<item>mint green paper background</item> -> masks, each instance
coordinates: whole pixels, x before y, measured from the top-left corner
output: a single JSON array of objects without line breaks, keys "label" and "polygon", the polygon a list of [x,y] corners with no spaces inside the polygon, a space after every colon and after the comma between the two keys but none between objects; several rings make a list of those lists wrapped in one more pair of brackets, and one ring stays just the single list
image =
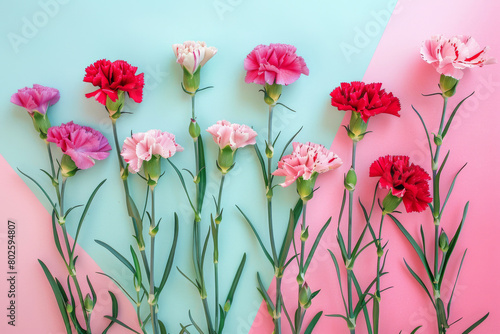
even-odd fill
[{"label": "mint green paper background", "polygon": [[[256,45],[276,42],[294,44],[310,69],[310,75],[283,89],[281,101],[298,112],[293,113],[279,106],[275,109],[274,130],[283,132],[276,146],[279,153],[290,136],[304,126],[296,140],[317,142],[329,147],[343,116],[329,105],[329,92],[342,81],[361,80],[396,1],[252,1],[234,0],[200,1],[98,1],[45,0],[37,1],[1,2],[0,7],[0,56],[3,66],[0,94],[1,117],[0,130],[2,140],[0,152],[14,168],[18,167],[49,186],[39,168],[49,169],[44,144],[38,138],[26,113],[9,102],[10,96],[20,88],[36,83],[57,88],[61,91],[61,100],[49,111],[52,124],[71,121],[96,128],[112,140],[110,123],[103,106],[83,95],[94,89],[83,81],[86,66],[101,58],[126,60],[145,74],[144,100],[140,105],[129,101],[125,108],[134,114],[123,116],[118,123],[121,141],[130,133],[156,128],[174,133],[185,151],[175,155],[172,161],[182,168],[194,169],[192,143],[187,131],[190,114],[190,98],[180,89],[181,69],[176,62],[170,45],[192,39],[206,41],[208,45],[217,47],[219,52],[202,70],[202,87],[211,85],[215,88],[197,94],[197,118],[203,129],[222,119],[253,126],[260,135],[259,144],[266,137],[267,109],[257,85],[244,83],[243,59]],[[223,196],[224,218],[220,236],[220,272],[221,300],[225,297],[242,254],[247,253],[247,263],[226,326],[233,333],[247,333],[261,301],[256,289],[255,274],[258,270],[269,284],[273,273],[250,230],[233,205],[238,204],[256,224],[264,240],[268,241],[263,186],[254,152],[250,148],[239,151],[236,166],[227,178]],[[78,241],[105,272],[114,276],[128,288],[132,289],[130,273],[112,256],[95,243],[94,239],[104,240],[128,257],[132,230],[125,208],[115,153],[89,170],[80,172],[67,185],[67,207],[84,203],[96,185],[104,178],[108,180],[96,197]],[[178,179],[169,165],[164,163],[166,173],[157,190],[157,217],[163,217],[157,241],[157,273],[162,272],[171,243],[173,212],[179,212],[180,232],[175,265],[191,275],[193,271],[190,259],[192,216]],[[165,320],[171,332],[177,332],[179,322],[188,323],[188,309],[200,324],[205,324],[200,301],[195,289],[174,269],[160,300],[160,319]],[[282,239],[289,209],[296,200],[295,188],[276,189],[275,216],[277,241]],[[215,169],[216,146],[205,132],[209,196],[216,193],[220,173]],[[131,176],[137,204],[143,203],[145,187],[140,178]],[[209,214],[215,209],[211,197],[207,197],[204,208],[203,230],[207,231]],[[208,285],[212,287],[211,245],[206,264]],[[49,210],[48,204],[33,184],[28,183]],[[72,235],[75,230],[74,223],[68,227]]]}]

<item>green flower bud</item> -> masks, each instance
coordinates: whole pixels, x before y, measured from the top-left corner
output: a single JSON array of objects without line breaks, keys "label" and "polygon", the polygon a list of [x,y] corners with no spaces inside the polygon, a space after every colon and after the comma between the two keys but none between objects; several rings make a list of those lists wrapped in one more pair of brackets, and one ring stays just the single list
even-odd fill
[{"label": "green flower bud", "polygon": [[90,295],[91,294],[87,294],[84,300],[84,306],[87,313],[91,313],[94,307],[94,303]]},{"label": "green flower bud", "polygon": [[438,135],[434,134],[434,143],[438,146],[442,145],[442,136],[438,134],[436,134]]},{"label": "green flower bud", "polygon": [[442,74],[440,78],[439,86],[443,95],[443,97],[447,98],[451,97],[455,94],[456,90],[456,87],[459,81],[459,80],[449,76],[446,76]]},{"label": "green flower bud", "polygon": [[225,303],[223,308],[225,312],[228,312],[230,310],[231,304],[229,300],[227,300],[226,303]]},{"label": "green flower bud", "polygon": [[159,225],[156,225],[154,228],[150,226],[149,233],[149,234],[151,237],[155,237],[158,232],[159,228]]},{"label": "green flower bud", "polygon": [[125,96],[125,95],[124,91],[118,90],[117,92],[118,98],[114,101],[113,102],[109,96],[107,96],[106,103],[106,108],[109,113],[110,118],[114,120],[118,119],[121,115],[121,111],[123,107]]},{"label": "green flower bud", "polygon": [[307,241],[307,240],[309,236],[309,234],[308,227],[303,231],[301,231],[300,240],[303,242]]},{"label": "green flower bud", "polygon": [[191,121],[189,125],[189,133],[191,137],[195,140],[199,137],[201,131],[200,128],[199,124],[197,123],[195,119],[191,119]]},{"label": "green flower bud", "polygon": [[299,272],[299,273],[296,278],[297,283],[300,285],[302,285],[304,282],[304,276],[302,272]]},{"label": "green flower bud", "polygon": [[354,191],[357,183],[357,176],[353,168],[351,168],[344,179],[344,184],[345,188],[349,191]]},{"label": "green flower bud", "polygon": [[275,84],[271,85],[270,85],[266,83],[264,89],[265,93],[264,100],[268,105],[275,105],[280,97],[282,92],[282,85]]},{"label": "green flower bud", "polygon": [[297,191],[302,200],[305,201],[312,199],[313,195],[314,188],[317,177],[319,175],[317,172],[313,172],[311,176],[308,180],[304,180],[303,177],[299,177],[296,181],[297,185]]},{"label": "green flower bud", "polygon": [[234,165],[234,155],[236,151],[233,151],[229,145],[228,145],[222,149],[219,150],[219,153],[217,162],[217,166],[220,171],[224,174],[226,174],[231,170]]},{"label": "green flower bud", "polygon": [[185,68],[183,66],[183,87],[186,92],[191,95],[194,95],[199,88],[200,84],[200,71],[201,67],[200,67],[192,74]]},{"label": "green flower bud", "polygon": [[154,187],[157,183],[161,174],[161,157],[158,155],[153,155],[149,161],[144,161],[143,164],[144,172],[145,176],[148,181],[148,185]]},{"label": "green flower bud", "polygon": [[360,113],[353,111],[352,111],[349,125],[348,130],[348,135],[354,142],[358,142],[363,139],[365,134],[367,130],[367,124],[361,117]]},{"label": "green flower bud", "polygon": [[222,215],[223,211],[221,211],[219,215],[215,218],[215,222],[217,225],[221,223],[222,217]]},{"label": "green flower bud", "polygon": [[306,308],[308,307],[307,305],[311,306],[310,305],[311,297],[311,291],[307,284],[308,283],[304,283],[300,289],[299,292],[299,302],[302,307]]},{"label": "green flower bud", "polygon": [[269,159],[273,157],[274,152],[274,148],[271,144],[267,144],[265,150],[266,157]]},{"label": "green flower bud", "polygon": [[383,255],[384,253],[384,251],[380,246],[379,244],[377,247],[377,255],[380,259]]},{"label": "green flower bud", "polygon": [[72,313],[73,312],[73,308],[72,304],[68,303],[66,305],[66,309],[68,313]]},{"label": "green flower bud", "polygon": [[449,247],[449,240],[444,230],[442,230],[440,235],[439,238],[439,248],[445,253],[448,251]]},{"label": "green flower bud", "polygon": [[39,132],[39,135],[41,139],[46,139],[47,137],[47,132],[51,125],[46,112],[44,115],[36,111],[34,111],[32,117],[33,124],[36,131]]},{"label": "green flower bud", "polygon": [[386,196],[383,201],[382,206],[383,204],[383,214],[392,213],[399,205],[402,201],[402,197],[399,197],[392,195],[392,189]]},{"label": "green flower bud", "polygon": [[70,177],[75,175],[78,170],[75,163],[69,155],[63,154],[63,156],[61,160],[61,173],[63,177]]}]

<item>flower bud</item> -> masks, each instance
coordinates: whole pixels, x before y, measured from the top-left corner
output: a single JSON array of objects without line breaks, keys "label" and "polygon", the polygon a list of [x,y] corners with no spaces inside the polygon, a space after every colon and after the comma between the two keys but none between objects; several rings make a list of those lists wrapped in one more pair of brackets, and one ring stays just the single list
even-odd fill
[{"label": "flower bud", "polygon": [[298,178],[297,179],[297,191],[302,200],[305,201],[312,199],[313,195],[314,188],[317,177],[319,175],[317,172],[313,172],[311,176],[308,180],[304,180],[302,176]]},{"label": "flower bud", "polygon": [[150,226],[149,233],[149,234],[151,237],[155,237],[158,232],[159,228],[159,225],[156,225],[154,228]]},{"label": "flower bud", "polygon": [[123,107],[124,101],[125,96],[124,91],[118,90],[117,93],[118,96],[116,100],[112,101],[108,94],[106,101],[106,108],[109,113],[110,118],[114,120],[118,119],[121,115],[121,111]]},{"label": "flower bud", "polygon": [[33,114],[32,119],[35,130],[38,132],[41,139],[46,139],[47,137],[47,132],[51,125],[46,112],[44,115],[36,111],[34,111]]},{"label": "flower bud", "polygon": [[309,234],[308,227],[303,231],[301,231],[300,240],[303,242],[307,241],[307,240],[309,236]]},{"label": "flower bud", "polygon": [[459,81],[459,80],[449,76],[445,76],[443,73],[440,77],[440,79],[439,86],[444,97],[449,98],[447,97],[451,97],[455,94],[456,90],[456,87]]},{"label": "flower bud", "polygon": [[349,191],[354,191],[357,183],[357,176],[353,168],[351,168],[344,179],[344,187]]},{"label": "flower bud", "polygon": [[267,158],[270,159],[273,157],[274,152],[274,148],[271,144],[267,144],[266,146],[265,153]]},{"label": "flower bud", "polygon": [[270,85],[266,83],[264,89],[265,93],[264,100],[268,105],[275,105],[281,95],[282,91],[282,85],[276,84],[277,83]]},{"label": "flower bud", "polygon": [[61,161],[61,173],[63,177],[70,177],[75,175],[78,170],[75,163],[69,155],[63,154]]},{"label": "flower bud", "polygon": [[68,313],[72,313],[73,312],[73,308],[72,304],[68,303],[66,305],[66,310]]},{"label": "flower bud", "polygon": [[230,310],[231,304],[229,300],[227,300],[226,303],[225,303],[223,308],[225,312],[228,312]]},{"label": "flower bud", "polygon": [[302,307],[307,308],[310,306],[311,298],[311,291],[307,284],[308,283],[304,283],[300,289],[299,292],[299,302]]},{"label": "flower bud", "polygon": [[217,162],[217,166],[220,171],[224,174],[227,174],[232,167],[234,166],[234,153],[237,151],[233,151],[229,145],[219,150],[219,153]]},{"label": "flower bud", "polygon": [[145,176],[148,181],[148,185],[152,186],[153,187],[156,185],[158,180],[161,175],[161,156],[154,154],[149,161],[143,161],[143,165],[144,171]]},{"label": "flower bud", "polygon": [[351,141],[357,142],[363,139],[365,134],[367,130],[367,124],[361,117],[360,113],[353,111],[352,111],[349,125],[348,130],[348,136],[353,140]]},{"label": "flower bud", "polygon": [[439,238],[439,248],[445,253],[448,251],[449,247],[449,240],[444,230],[442,230],[440,235]]},{"label": "flower bud", "polygon": [[87,313],[91,313],[94,307],[94,303],[90,295],[91,294],[87,294],[84,301],[84,306]]},{"label": "flower bud", "polygon": [[194,95],[199,88],[200,84],[200,71],[201,67],[199,68],[193,73],[191,74],[183,65],[183,87],[187,94]]},{"label": "flower bud", "polygon": [[438,134],[436,135],[435,133],[434,138],[434,143],[438,146],[442,145],[442,136]]},{"label": "flower bud", "polygon": [[302,285],[304,282],[304,274],[301,272],[300,271],[296,278],[297,283],[300,285]]},{"label": "flower bud", "polygon": [[215,219],[215,222],[217,225],[221,223],[223,210],[220,212],[220,215],[219,213]]},{"label": "flower bud", "polygon": [[191,137],[195,140],[199,137],[201,131],[200,128],[199,124],[197,123],[195,119],[192,118],[190,123],[189,126],[189,133]]},{"label": "flower bud", "polygon": [[383,204],[383,214],[392,213],[399,205],[402,201],[402,197],[398,197],[393,195],[391,190],[386,196],[383,201],[382,206]]}]

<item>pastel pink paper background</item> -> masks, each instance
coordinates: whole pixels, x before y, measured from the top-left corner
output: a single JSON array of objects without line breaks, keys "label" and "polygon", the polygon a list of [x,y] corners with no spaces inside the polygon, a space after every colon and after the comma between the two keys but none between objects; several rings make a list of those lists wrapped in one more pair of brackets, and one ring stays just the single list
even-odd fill
[{"label": "pastel pink paper background", "polygon": [[[16,228],[16,270],[17,274],[16,289],[16,327],[9,326],[6,319],[7,309],[7,304],[3,303],[2,308],[0,327],[0,333],[24,334],[29,333],[58,334],[65,334],[66,332],[55,298],[49,284],[37,259],[41,259],[47,266],[54,277],[58,278],[66,288],[67,271],[54,245],[50,215],[23,180],[16,173],[0,155],[0,183],[2,187],[0,194],[0,202],[2,206],[0,217],[4,227],[0,236],[0,245],[6,255],[7,243],[7,219],[15,220]],[[90,292],[84,275],[88,275],[96,291],[98,301],[92,314],[92,326],[93,332],[102,332],[109,322],[102,316],[111,314],[111,299],[107,290],[112,291],[117,298],[119,306],[119,318],[129,324],[136,330],[135,311],[130,302],[117,286],[109,279],[95,273],[103,272],[89,255],[77,246],[75,252],[79,257],[77,263],[77,273],[84,296]],[[6,292],[10,289],[3,274],[0,285],[1,292]],[[107,333],[123,333],[125,329],[115,324]],[[81,313],[81,309],[77,307],[77,316]],[[7,302],[7,295],[1,300]],[[73,289],[75,298],[78,297]]]},{"label": "pastel pink paper background", "polygon": [[[454,174],[463,164],[468,163],[459,178],[444,214],[442,226],[451,238],[458,226],[465,203],[470,200],[469,213],[444,281],[442,294],[447,302],[464,249],[468,251],[455,293],[450,323],[463,316],[461,321],[451,327],[450,333],[460,333],[489,311],[491,316],[474,332],[479,333],[500,333],[499,317],[497,303],[500,288],[498,267],[500,248],[497,238],[500,233],[498,206],[498,191],[500,180],[494,176],[500,162],[498,152],[498,101],[500,97],[500,65],[493,65],[481,69],[467,71],[459,84],[457,94],[449,102],[449,113],[462,98],[475,91],[475,95],[463,104],[446,139],[441,155],[442,160],[448,149],[452,150],[441,182],[446,192]],[[370,120],[369,130],[373,131],[359,144],[357,157],[358,185],[355,194],[366,206],[370,205],[376,180],[367,178],[369,165],[380,156],[388,154],[408,154],[413,162],[421,165],[430,173],[427,143],[420,121],[411,108],[412,103],[425,119],[430,132],[436,132],[442,108],[442,97],[422,97],[420,93],[433,93],[438,91],[439,76],[433,68],[420,59],[419,50],[422,41],[434,34],[454,35],[465,34],[474,36],[481,45],[490,45],[492,54],[500,58],[500,40],[497,34],[497,16],[500,11],[500,3],[486,0],[470,2],[460,1],[401,0],[397,5],[364,78],[365,82],[382,82],[384,87],[400,98],[402,105],[401,118],[382,115]],[[309,205],[307,218],[310,225],[310,238],[315,236],[328,217],[333,216],[332,224],[327,231],[317,252],[306,278],[312,290],[322,289],[308,312],[306,323],[321,309],[327,314],[344,312],[334,267],[326,249],[331,249],[341,263],[340,252],[334,237],[343,190],[342,175],[350,168],[351,144],[341,127],[331,147],[344,161],[342,168],[318,178],[320,188]],[[434,333],[436,325],[432,305],[422,289],[404,267],[404,257],[422,278],[426,276],[414,251],[393,223],[386,218],[383,235],[384,241],[389,240],[389,253],[385,270],[391,272],[382,279],[382,287],[395,286],[382,295],[380,333],[408,333],[419,325],[423,326],[418,333]],[[418,228],[422,223],[427,237],[428,253],[433,254],[431,242],[434,232],[430,211],[420,214],[404,214],[398,218],[418,241]],[[376,271],[375,252],[373,246],[357,261],[355,271],[365,287]],[[296,269],[286,273],[283,290],[287,306],[292,318],[296,307]],[[322,317],[316,328],[315,333],[348,333],[344,319]],[[272,323],[264,305],[261,305],[250,334],[272,333]],[[359,206],[355,205],[355,236],[359,235],[364,223]],[[362,313],[358,319],[357,333],[367,333]],[[289,327],[283,313],[283,333],[290,333]],[[373,224],[378,226],[380,212],[375,210]],[[342,224],[345,239],[347,222],[345,218]],[[269,290],[274,296],[274,280]],[[343,124],[347,123],[350,115],[346,115]],[[342,276],[345,292],[345,272]]]}]

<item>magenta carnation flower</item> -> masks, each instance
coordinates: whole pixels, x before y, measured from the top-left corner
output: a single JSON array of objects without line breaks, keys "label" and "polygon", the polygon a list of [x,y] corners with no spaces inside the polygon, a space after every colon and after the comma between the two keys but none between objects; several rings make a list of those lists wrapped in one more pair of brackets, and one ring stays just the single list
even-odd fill
[{"label": "magenta carnation flower", "polygon": [[87,169],[91,167],[95,164],[94,160],[102,160],[108,157],[111,149],[107,139],[98,131],[88,127],[75,124],[72,122],[49,128],[47,135],[47,141],[54,143],[61,149],[63,153],[71,158],[78,169]]},{"label": "magenta carnation flower", "polygon": [[468,68],[479,67],[490,64],[496,63],[496,59],[487,55],[488,47],[482,48],[472,37],[459,35],[448,39],[441,35],[432,37],[424,42],[421,48],[421,53],[422,59],[434,66],[438,73],[460,80],[463,76],[463,69]]},{"label": "magenta carnation flower", "polygon": [[255,139],[257,135],[255,131],[246,125],[241,125],[223,120],[216,123],[208,128],[207,131],[212,135],[215,142],[221,149],[223,149],[228,146],[234,151],[239,148],[241,148],[248,145],[252,145],[256,143]]},{"label": "magenta carnation flower", "polygon": [[183,151],[183,148],[175,142],[175,136],[170,133],[157,130],[150,130],[144,133],[136,133],[125,139],[121,154],[124,159],[128,164],[128,168],[131,173],[135,173],[139,172],[144,161],[149,161],[156,155],[165,158],[169,158],[177,152]]},{"label": "magenta carnation flower", "polygon": [[59,101],[60,95],[58,90],[54,88],[42,86],[43,85],[34,84],[32,88],[27,87],[19,89],[17,93],[13,94],[10,101],[15,104],[24,108],[25,108],[32,117],[35,111],[45,116],[48,107],[53,105]]},{"label": "magenta carnation flower", "polygon": [[267,84],[271,85],[275,84],[282,85],[288,85],[294,82],[299,78],[301,74],[309,75],[309,71],[303,58],[296,55],[296,47],[285,44],[270,44],[269,46],[265,45],[259,45],[253,49],[244,61],[244,68],[247,72],[245,79],[245,83],[254,83],[262,85]]},{"label": "magenta carnation flower", "polygon": [[285,182],[280,184],[282,187],[286,187],[293,183],[296,179],[308,180],[322,173],[335,169],[342,165],[342,161],[338,156],[321,145],[309,142],[302,144],[304,143],[293,142],[293,152],[289,155],[283,157],[278,163],[278,169],[272,174],[278,176],[285,176]]}]

